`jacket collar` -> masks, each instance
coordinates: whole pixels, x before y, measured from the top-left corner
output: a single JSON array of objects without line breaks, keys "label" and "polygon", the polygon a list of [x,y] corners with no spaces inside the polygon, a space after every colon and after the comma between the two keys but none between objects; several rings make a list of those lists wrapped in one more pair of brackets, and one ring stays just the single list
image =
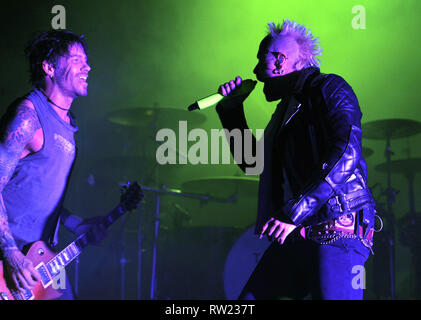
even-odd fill
[{"label": "jacket collar", "polygon": [[297,100],[301,100],[302,95],[303,96],[304,92],[309,86],[314,77],[320,74],[320,69],[316,67],[309,67],[302,70],[300,75],[295,85],[292,96],[296,96]]},{"label": "jacket collar", "polygon": [[301,110],[301,106],[303,102],[303,97],[307,88],[309,87],[311,82],[316,75],[320,74],[320,70],[314,67],[310,67],[302,70],[295,84],[294,89],[288,101],[288,105],[285,112],[281,127],[287,126],[291,119]]},{"label": "jacket collar", "polygon": [[308,80],[314,76],[320,73],[319,68],[315,67],[310,67],[293,72],[284,76],[271,78],[266,80],[264,86],[263,90],[268,101],[275,101],[280,99],[289,97],[293,96],[300,100]]}]

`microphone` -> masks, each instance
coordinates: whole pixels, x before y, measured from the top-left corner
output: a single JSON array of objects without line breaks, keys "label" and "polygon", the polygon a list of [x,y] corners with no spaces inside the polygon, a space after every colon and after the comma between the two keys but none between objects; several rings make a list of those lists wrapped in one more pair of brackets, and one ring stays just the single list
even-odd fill
[{"label": "microphone", "polygon": [[188,108],[189,111],[198,110],[196,109],[202,110],[215,105],[224,99],[230,99],[231,97],[235,97],[240,95],[247,94],[254,90],[257,83],[257,81],[249,79],[245,79],[236,89],[226,97],[218,93],[208,96],[197,101],[190,105]]}]

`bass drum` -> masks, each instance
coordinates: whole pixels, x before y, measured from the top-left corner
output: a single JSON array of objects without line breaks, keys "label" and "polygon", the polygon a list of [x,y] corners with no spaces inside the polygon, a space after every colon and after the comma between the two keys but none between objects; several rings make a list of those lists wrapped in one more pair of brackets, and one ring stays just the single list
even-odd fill
[{"label": "bass drum", "polygon": [[228,254],[224,267],[224,289],[226,298],[230,300],[237,299],[259,261],[266,249],[270,246],[271,242],[265,237],[261,240],[254,232],[255,226],[252,226],[245,231],[235,243]]}]

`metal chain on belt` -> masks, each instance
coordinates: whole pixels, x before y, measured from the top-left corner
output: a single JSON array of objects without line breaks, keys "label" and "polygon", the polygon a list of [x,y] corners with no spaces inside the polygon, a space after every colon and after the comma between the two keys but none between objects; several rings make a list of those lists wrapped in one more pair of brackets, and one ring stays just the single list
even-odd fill
[{"label": "metal chain on belt", "polygon": [[329,245],[335,242],[340,239],[344,238],[349,239],[353,239],[360,240],[362,244],[370,250],[373,255],[374,255],[374,253],[372,249],[372,246],[367,239],[364,239],[354,234],[345,234],[341,232],[333,234],[321,235],[310,239],[322,245]]}]

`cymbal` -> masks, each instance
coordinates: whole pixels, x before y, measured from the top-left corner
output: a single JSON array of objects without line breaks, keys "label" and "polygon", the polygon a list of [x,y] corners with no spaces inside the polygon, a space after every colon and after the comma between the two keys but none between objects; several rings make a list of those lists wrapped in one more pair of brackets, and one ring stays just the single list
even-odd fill
[{"label": "cymbal", "polygon": [[417,134],[421,132],[421,123],[417,121],[408,119],[385,119],[383,120],[378,120],[369,122],[362,125],[362,132],[363,138],[378,140],[388,139],[395,139],[407,137]]},{"label": "cymbal", "polygon": [[[410,159],[395,160],[391,161],[390,164],[390,172],[394,173],[403,174],[409,174],[419,172],[421,172],[421,158],[408,158]],[[378,165],[374,168],[378,171],[387,173],[388,171],[388,163],[386,162]]]},{"label": "cymbal", "polygon": [[367,158],[371,156],[374,152],[371,148],[366,147],[362,147],[362,153],[365,159],[366,158]]},{"label": "cymbal", "polygon": [[117,110],[112,112],[107,115],[107,119],[111,122],[124,126],[141,127],[147,127],[154,123],[157,127],[162,128],[170,127],[171,128],[178,127],[178,122],[183,120],[188,122],[188,124],[196,125],[205,121],[206,117],[202,113],[196,112],[189,112],[185,110],[172,108],[150,107],[144,108],[130,108]]},{"label": "cymbal", "polygon": [[227,176],[218,176],[216,177],[209,177],[196,179],[184,182],[181,186],[181,189],[186,192],[192,192],[211,195],[212,196],[222,198],[227,198],[236,194],[240,197],[257,197],[259,180],[258,178],[247,177]]}]

